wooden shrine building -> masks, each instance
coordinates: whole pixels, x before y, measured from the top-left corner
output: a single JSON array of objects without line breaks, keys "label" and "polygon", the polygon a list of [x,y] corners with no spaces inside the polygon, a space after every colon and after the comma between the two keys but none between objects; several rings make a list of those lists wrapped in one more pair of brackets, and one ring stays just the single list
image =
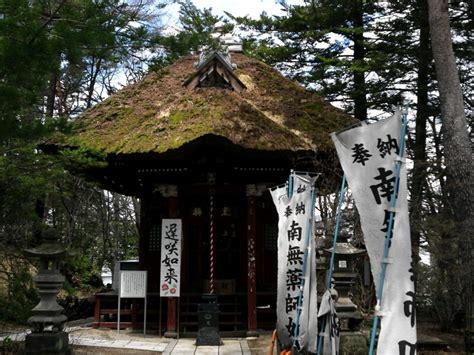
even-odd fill
[{"label": "wooden shrine building", "polygon": [[[140,269],[148,271],[149,321],[158,323],[159,316],[168,336],[197,330],[197,303],[201,302],[202,293],[209,293],[211,232],[215,242],[214,275],[215,290],[221,307],[220,323],[221,331],[240,330],[251,333],[261,328],[273,329],[276,321],[277,233],[277,214],[267,189],[285,182],[291,169],[321,172],[324,185],[333,180],[338,187],[338,164],[329,134],[353,123],[353,119],[265,64],[240,53],[211,52],[200,56],[188,56],[157,72],[150,73],[141,81],[126,87],[86,112],[77,119],[80,127],[74,134],[45,144],[43,150],[77,149],[103,160],[106,164],[73,167],[98,182],[106,189],[138,197],[141,203],[140,222],[139,261]],[[181,218],[183,226],[181,281],[181,297],[163,300],[159,313],[160,245],[162,218]]]}]

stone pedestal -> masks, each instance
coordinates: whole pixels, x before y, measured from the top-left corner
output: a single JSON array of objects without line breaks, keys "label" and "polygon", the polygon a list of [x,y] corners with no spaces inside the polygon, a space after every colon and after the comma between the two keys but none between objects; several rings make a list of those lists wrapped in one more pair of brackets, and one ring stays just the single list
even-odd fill
[{"label": "stone pedestal", "polygon": [[173,339],[177,339],[178,335],[177,331],[165,331],[164,333],[164,337],[166,338]]},{"label": "stone pedestal", "polygon": [[214,303],[207,304],[198,304],[198,335],[196,341],[196,345],[206,345],[217,346],[222,344],[219,331],[219,305]]},{"label": "stone pedestal", "polygon": [[363,318],[360,312],[357,307],[352,301],[349,297],[340,297],[336,303],[336,309],[338,317],[340,321],[340,329],[345,330],[356,331],[360,329],[360,325],[363,320]]},{"label": "stone pedestal", "polygon": [[359,332],[345,331],[340,331],[340,348],[339,355],[366,355],[368,352],[368,340],[363,334]]},{"label": "stone pedestal", "polygon": [[254,338],[255,336],[255,338],[260,336],[260,334],[258,330],[248,330],[246,333],[246,337],[250,337]]},{"label": "stone pedestal", "polygon": [[43,355],[49,354],[64,355],[68,355],[72,354],[72,353],[69,347],[68,336],[66,332],[61,331],[59,332],[50,332],[32,333],[27,335],[25,339],[25,354],[30,354]]}]

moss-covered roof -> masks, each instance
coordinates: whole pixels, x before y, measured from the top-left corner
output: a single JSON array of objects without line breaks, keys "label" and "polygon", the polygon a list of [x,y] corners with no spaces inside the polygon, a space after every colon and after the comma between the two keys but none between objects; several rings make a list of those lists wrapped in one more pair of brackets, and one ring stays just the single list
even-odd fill
[{"label": "moss-covered roof", "polygon": [[266,64],[239,54],[232,54],[232,61],[238,65],[234,72],[247,88],[241,93],[217,87],[206,87],[187,90],[182,83],[195,72],[196,56],[186,57],[156,73],[151,73],[138,83],[126,87],[86,112],[77,119],[81,127],[73,134],[54,144],[98,150],[107,154],[165,153],[207,135],[220,136],[243,148],[267,151],[283,150],[288,151],[310,150],[323,151],[332,150],[329,133],[350,125],[354,119],[325,102],[317,95],[286,78]]}]

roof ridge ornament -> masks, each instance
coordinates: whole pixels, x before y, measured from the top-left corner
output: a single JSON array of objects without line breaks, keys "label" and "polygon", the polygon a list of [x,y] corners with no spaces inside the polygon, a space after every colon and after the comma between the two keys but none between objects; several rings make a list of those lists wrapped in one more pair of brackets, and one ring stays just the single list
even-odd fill
[{"label": "roof ridge ornament", "polygon": [[240,93],[246,88],[245,84],[240,80],[234,72],[237,66],[232,64],[230,54],[227,48],[222,48],[217,50],[207,47],[202,50],[199,56],[199,61],[195,64],[196,70],[189,78],[184,81],[183,85],[189,89],[194,89],[197,87],[217,87],[230,89]]},{"label": "roof ridge ornament", "polygon": [[230,69],[233,70],[237,68],[237,65],[231,61],[231,56],[228,50],[229,49],[224,47],[222,48],[217,50],[213,49],[210,47],[203,47],[200,53],[199,52],[199,57],[198,62],[195,62],[194,66],[199,70],[206,62],[212,55],[216,54],[220,56],[221,56],[222,61],[225,62]]}]

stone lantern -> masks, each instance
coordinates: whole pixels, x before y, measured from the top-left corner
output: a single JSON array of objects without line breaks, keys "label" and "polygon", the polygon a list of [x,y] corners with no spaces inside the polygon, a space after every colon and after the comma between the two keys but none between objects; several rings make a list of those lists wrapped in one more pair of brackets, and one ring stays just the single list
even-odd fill
[{"label": "stone lantern", "polygon": [[27,321],[31,325],[32,333],[27,335],[25,341],[25,354],[32,354],[47,353],[50,354],[70,354],[68,339],[68,334],[63,331],[64,324],[68,317],[62,314],[63,308],[57,302],[56,298],[57,294],[62,287],[65,277],[59,272],[60,263],[69,253],[63,246],[59,244],[57,232],[51,228],[43,232],[43,241],[39,246],[29,249],[23,250],[26,256],[39,260],[38,274],[34,278],[40,298],[40,302],[32,309],[32,315]]},{"label": "stone lantern", "polygon": [[[357,272],[355,269],[355,261],[367,251],[359,249],[347,242],[347,239],[342,236],[340,236],[341,241],[336,243],[334,267],[332,277],[335,283],[335,288],[337,291],[339,296],[336,305],[336,310],[341,323],[341,330],[358,330],[359,326],[362,321],[362,316],[356,305],[351,301],[352,292],[352,288],[357,278]],[[330,254],[332,253],[333,248],[324,251]]]}]

